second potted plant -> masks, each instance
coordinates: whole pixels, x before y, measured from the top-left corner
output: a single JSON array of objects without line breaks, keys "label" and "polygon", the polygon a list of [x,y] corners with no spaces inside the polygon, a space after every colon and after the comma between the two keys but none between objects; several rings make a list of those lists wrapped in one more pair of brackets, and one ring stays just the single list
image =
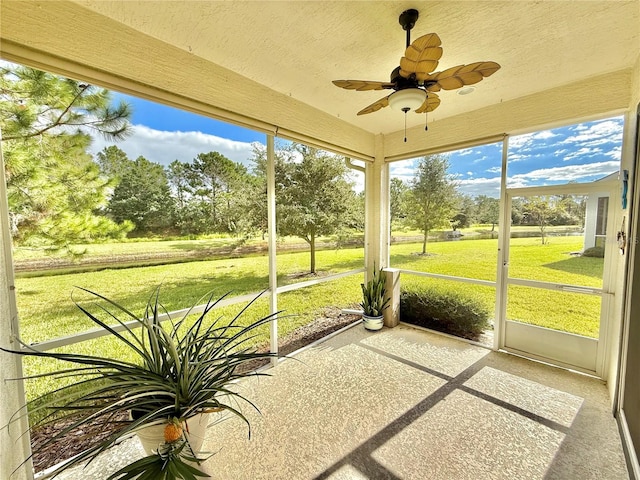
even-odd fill
[{"label": "second potted plant", "polygon": [[363,321],[364,327],[368,330],[378,330],[382,328],[383,324],[383,311],[388,308],[390,299],[386,298],[386,291],[385,284],[386,278],[382,270],[375,269],[372,278],[365,284],[361,284],[363,295],[362,303],[360,304],[363,309]]}]

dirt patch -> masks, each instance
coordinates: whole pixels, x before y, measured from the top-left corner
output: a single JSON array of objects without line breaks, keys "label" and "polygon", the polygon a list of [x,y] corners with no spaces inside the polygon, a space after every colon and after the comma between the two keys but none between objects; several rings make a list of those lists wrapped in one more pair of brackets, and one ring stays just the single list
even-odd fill
[{"label": "dirt patch", "polygon": [[[33,431],[31,437],[34,467],[36,472],[44,470],[93,446],[121,427],[123,422],[127,422],[127,418],[125,414],[121,417],[115,418],[110,423],[96,422],[71,431],[59,441],[42,448],[42,444],[50,437],[71,424],[69,421],[55,423]],[[322,315],[310,323],[295,330],[279,341],[279,354],[287,355],[348,325],[358,320],[361,316],[341,314],[341,309],[329,307],[324,310]],[[268,363],[268,360],[247,364],[247,370],[252,370]]]}]

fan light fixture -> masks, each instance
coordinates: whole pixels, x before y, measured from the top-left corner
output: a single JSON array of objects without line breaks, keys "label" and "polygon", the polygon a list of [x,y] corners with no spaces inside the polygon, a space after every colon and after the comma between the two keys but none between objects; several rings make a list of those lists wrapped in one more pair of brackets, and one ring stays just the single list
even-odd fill
[{"label": "fan light fixture", "polygon": [[399,90],[390,95],[388,99],[389,105],[392,109],[405,112],[418,109],[425,101],[427,95],[425,91],[419,88],[404,88],[406,89]]}]

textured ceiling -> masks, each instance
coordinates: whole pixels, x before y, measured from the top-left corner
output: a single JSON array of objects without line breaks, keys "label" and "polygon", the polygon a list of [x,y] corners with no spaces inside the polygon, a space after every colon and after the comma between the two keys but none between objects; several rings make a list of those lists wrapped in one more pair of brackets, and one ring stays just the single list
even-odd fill
[{"label": "textured ceiling", "polygon": [[[438,71],[459,64],[490,60],[502,64],[502,69],[477,85],[474,94],[461,96],[454,91],[440,92],[442,104],[429,118],[437,120],[610,72],[632,67],[640,53],[639,24],[640,1],[453,1],[431,2],[231,1],[193,2],[175,1],[115,1],[75,0],[80,4],[96,12],[242,75],[373,133],[390,133],[401,128],[403,114],[387,108],[358,118],[356,112],[389,92],[358,92],[339,89],[331,84],[332,79],[361,79],[386,81],[405,49],[405,34],[398,22],[399,13],[408,8],[418,8],[420,15],[411,38],[435,31],[442,40],[444,52]],[[424,116],[411,113],[408,118],[408,126],[423,124]]]}]

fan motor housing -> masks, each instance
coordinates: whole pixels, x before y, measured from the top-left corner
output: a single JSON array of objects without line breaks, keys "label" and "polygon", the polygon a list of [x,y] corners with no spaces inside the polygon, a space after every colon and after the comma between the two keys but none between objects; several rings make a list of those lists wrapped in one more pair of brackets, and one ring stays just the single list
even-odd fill
[{"label": "fan motor housing", "polygon": [[418,86],[419,84],[415,78],[415,76],[413,73],[408,79],[400,75],[400,67],[398,66],[391,72],[390,77],[390,82],[396,84],[395,90],[401,90],[406,88],[410,88]]}]

